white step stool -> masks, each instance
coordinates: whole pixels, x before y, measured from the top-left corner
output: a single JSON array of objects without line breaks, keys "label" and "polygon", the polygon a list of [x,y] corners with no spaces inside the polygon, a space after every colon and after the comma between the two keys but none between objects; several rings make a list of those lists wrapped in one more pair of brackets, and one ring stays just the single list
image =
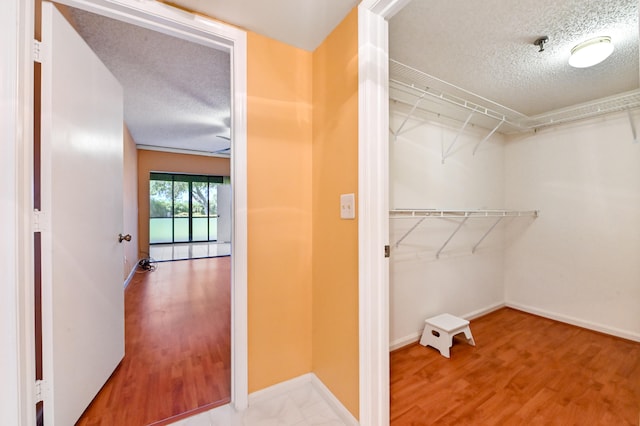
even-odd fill
[{"label": "white step stool", "polygon": [[450,358],[450,348],[453,343],[453,336],[463,332],[467,340],[470,345],[475,346],[475,342],[471,333],[469,325],[469,321],[445,313],[425,320],[425,325],[420,342],[421,345],[435,347],[445,357]]}]

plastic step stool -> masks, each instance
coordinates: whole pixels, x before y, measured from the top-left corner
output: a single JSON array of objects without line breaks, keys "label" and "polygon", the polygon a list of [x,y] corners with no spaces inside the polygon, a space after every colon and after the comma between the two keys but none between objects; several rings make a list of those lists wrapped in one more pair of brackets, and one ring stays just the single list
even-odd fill
[{"label": "plastic step stool", "polygon": [[446,313],[425,320],[425,325],[420,342],[421,345],[428,346],[438,349],[442,356],[450,359],[450,349],[453,343],[453,337],[460,333],[464,333],[465,337],[470,345],[475,346],[475,342],[470,329],[469,321]]}]

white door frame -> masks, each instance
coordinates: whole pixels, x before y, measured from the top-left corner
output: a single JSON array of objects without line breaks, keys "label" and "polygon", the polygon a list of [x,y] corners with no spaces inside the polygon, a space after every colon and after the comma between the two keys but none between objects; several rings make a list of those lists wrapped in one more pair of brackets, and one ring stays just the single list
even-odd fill
[{"label": "white door frame", "polygon": [[364,426],[384,426],[389,424],[389,260],[384,257],[384,246],[389,245],[388,218],[389,115],[388,104],[388,20],[411,0],[364,0],[359,6],[358,14],[359,104],[358,181],[359,241],[359,362],[360,424]]},{"label": "white door frame", "polygon": [[[7,55],[0,65],[2,73],[0,84],[0,132],[3,142],[3,154],[0,158],[0,208],[0,218],[10,229],[0,240],[0,255],[4,285],[0,287],[1,332],[0,337],[0,378],[4,384],[0,393],[0,424],[35,424],[35,373],[33,365],[35,357],[33,323],[33,228],[32,224],[33,150],[33,74],[32,59],[34,8],[33,0],[4,0],[0,17],[0,46]],[[246,32],[228,25],[172,8],[161,3],[130,0],[65,0],[58,2],[125,21],[229,52],[231,56],[232,114],[232,156],[231,171],[234,220],[233,225],[231,350],[232,368],[231,400],[236,409],[242,410],[248,405],[247,310],[247,191],[246,108]]]},{"label": "white door frame", "polygon": [[2,151],[0,158],[0,221],[4,235],[0,240],[0,323],[0,384],[0,424],[35,424],[35,406],[28,404],[34,399],[28,397],[27,381],[34,382],[33,362],[25,364],[23,356],[32,344],[25,336],[24,329],[32,330],[31,316],[24,312],[25,302],[24,288],[19,284],[29,278],[30,271],[20,254],[30,250],[31,242],[24,239],[30,236],[25,230],[25,219],[23,215],[23,202],[30,192],[23,186],[25,141],[30,139],[31,128],[25,125],[26,117],[21,101],[28,98],[30,94],[23,85],[32,80],[31,73],[25,71],[27,45],[25,47],[23,34],[32,30],[33,26],[25,28],[23,21],[28,9],[26,2],[19,0],[9,0],[0,5],[0,49],[3,53],[3,59],[0,63],[0,136]]}]

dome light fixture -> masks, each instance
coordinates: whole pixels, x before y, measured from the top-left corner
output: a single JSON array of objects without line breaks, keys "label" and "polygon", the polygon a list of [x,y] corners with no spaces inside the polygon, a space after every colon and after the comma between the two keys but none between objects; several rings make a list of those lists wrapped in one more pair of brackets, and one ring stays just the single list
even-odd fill
[{"label": "dome light fixture", "polygon": [[569,60],[569,65],[576,68],[585,68],[593,66],[603,61],[610,56],[614,49],[614,46],[611,41],[611,37],[607,36],[599,36],[580,43],[572,48]]}]

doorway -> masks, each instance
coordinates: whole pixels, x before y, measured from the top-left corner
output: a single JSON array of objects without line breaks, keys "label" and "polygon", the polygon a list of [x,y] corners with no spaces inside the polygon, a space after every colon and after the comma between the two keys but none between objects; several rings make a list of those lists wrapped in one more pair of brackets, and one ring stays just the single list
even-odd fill
[{"label": "doorway", "polygon": [[231,179],[234,183],[232,211],[234,215],[231,231],[234,241],[234,257],[229,261],[233,278],[231,284],[232,322],[236,324],[233,328],[231,337],[233,353],[232,364],[232,389],[231,401],[237,408],[245,408],[247,403],[246,342],[246,303],[246,136],[246,97],[245,93],[246,75],[246,47],[245,34],[241,31],[218,24],[211,29],[206,19],[201,19],[194,25],[192,17],[167,6],[155,4],[140,4],[136,2],[114,2],[109,0],[89,2],[70,0],[59,3],[107,16],[161,31],[166,34],[173,34],[189,40],[197,39],[199,43],[206,43],[218,49],[226,50],[231,56],[233,79],[231,90],[233,101],[232,107],[234,118],[231,122],[230,130],[233,140],[230,147],[234,152]]}]

